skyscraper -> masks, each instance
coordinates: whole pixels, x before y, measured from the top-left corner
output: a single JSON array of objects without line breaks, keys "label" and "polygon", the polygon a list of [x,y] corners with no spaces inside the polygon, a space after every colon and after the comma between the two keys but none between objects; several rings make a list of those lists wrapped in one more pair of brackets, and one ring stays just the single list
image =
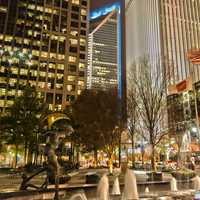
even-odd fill
[{"label": "skyscraper", "polygon": [[200,23],[199,16],[200,2],[193,0],[131,0],[126,11],[127,31],[127,67],[129,67],[133,61],[138,59],[142,56],[149,56],[150,61],[155,64],[160,59],[165,66],[172,69],[171,72],[171,84],[175,84],[187,78],[193,73],[193,77],[194,81],[200,80],[200,74],[198,65],[194,67],[189,62],[186,55],[189,50],[193,48],[200,48],[199,31]]},{"label": "skyscraper", "polygon": [[[0,44],[1,48],[0,85],[0,108],[1,110],[12,105],[14,98],[22,93],[22,91],[26,84],[35,86],[40,95],[44,95],[45,101],[49,104],[49,108],[53,110],[60,110],[76,98],[85,87],[85,71],[87,63],[87,52],[88,4],[87,0],[25,0],[2,0],[0,3]],[[20,53],[22,58],[11,55]],[[23,60],[27,54],[32,56]]]},{"label": "skyscraper", "polygon": [[[137,62],[140,57],[148,56],[151,64],[155,69],[165,67],[167,68],[170,75],[170,79],[169,88],[176,88],[173,94],[169,93],[167,98],[168,110],[168,128],[179,125],[183,127],[189,127],[186,123],[194,121],[195,117],[195,107],[194,92],[192,92],[191,81],[195,84],[196,91],[199,92],[200,70],[199,65],[195,66],[190,63],[187,58],[187,52],[194,48],[200,48],[200,42],[199,38],[200,34],[200,22],[199,18],[200,2],[195,0],[130,0],[126,10],[127,46],[127,73],[131,65],[135,61]],[[199,111],[200,100],[197,94],[197,106]],[[183,89],[185,90],[183,94]]]},{"label": "skyscraper", "polygon": [[[91,83],[98,82],[100,76],[101,76],[101,80],[104,84],[104,88],[115,87],[117,84],[119,96],[125,100],[126,96],[126,61],[125,57],[126,53],[125,46],[125,2],[122,0],[105,0],[103,1],[94,1],[91,6],[93,8],[90,12],[90,24],[96,24],[96,20],[100,22],[96,29],[92,28],[90,36],[89,59],[89,64],[88,79],[89,77],[88,86],[93,84]],[[98,46],[95,44],[95,50],[91,40],[95,43],[99,43]],[[102,69],[98,72],[97,68]]]},{"label": "skyscraper", "polygon": [[118,86],[118,45],[117,47],[118,41],[118,35],[117,26],[119,18],[117,11],[118,10],[114,10],[106,16],[102,18],[95,20],[91,22],[91,32],[89,33],[88,48],[88,64],[87,87],[95,89],[103,89],[117,88]]}]

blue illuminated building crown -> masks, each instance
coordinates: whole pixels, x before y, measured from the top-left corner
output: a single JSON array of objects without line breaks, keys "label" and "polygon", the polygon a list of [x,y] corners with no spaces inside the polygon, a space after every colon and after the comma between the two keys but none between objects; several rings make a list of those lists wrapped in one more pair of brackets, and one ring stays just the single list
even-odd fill
[{"label": "blue illuminated building crown", "polygon": [[116,10],[120,10],[120,2],[115,2],[117,3],[109,4],[107,5],[98,9],[94,10],[91,12],[90,13],[90,19],[92,20],[98,18],[98,17],[106,15],[116,9]]}]

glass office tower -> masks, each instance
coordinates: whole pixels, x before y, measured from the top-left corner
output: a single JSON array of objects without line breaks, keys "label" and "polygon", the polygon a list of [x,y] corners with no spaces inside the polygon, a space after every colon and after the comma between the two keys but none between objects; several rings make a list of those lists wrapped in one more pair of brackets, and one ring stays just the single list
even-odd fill
[{"label": "glass office tower", "polygon": [[200,21],[199,16],[200,2],[196,0],[130,0],[126,12],[126,19],[127,55],[127,67],[131,66],[131,63],[138,60],[141,56],[149,56],[150,61],[155,64],[159,59],[162,61],[162,65],[170,68],[171,76],[171,84],[175,84],[183,80],[192,75],[195,82],[196,81],[200,80],[200,70],[199,66],[193,66],[187,59],[186,55],[189,50],[200,47],[200,39],[199,41],[200,33]]},{"label": "glass office tower", "polygon": [[[193,65],[188,61],[187,52],[194,48],[200,48],[200,17],[200,1],[196,0],[130,0],[126,10],[126,17],[127,25],[126,23],[127,49],[127,74],[129,69],[134,61],[138,61],[140,57],[148,56],[153,68],[154,66],[156,71],[158,66],[162,69],[165,66],[170,74],[170,81],[169,86],[175,86],[176,91],[172,93],[169,88],[167,96],[168,118],[168,128],[175,126],[175,128],[179,124],[186,127],[191,126],[191,122],[194,122],[196,117],[195,115],[194,100],[194,93],[187,83],[190,79],[195,85],[197,96],[197,101],[198,115],[200,112],[199,90],[200,76],[200,69],[198,65]],[[185,83],[185,90],[179,90],[177,86],[184,86]]]},{"label": "glass office tower", "polygon": [[[0,81],[0,107],[1,111],[13,104],[14,98],[22,93],[23,89],[27,84],[35,86],[40,95],[44,97],[51,110],[61,110],[78,96],[85,87],[85,73],[87,58],[86,54],[87,50],[88,6],[87,0],[0,0],[0,45],[1,49]],[[16,57],[12,54],[20,54]]]}]

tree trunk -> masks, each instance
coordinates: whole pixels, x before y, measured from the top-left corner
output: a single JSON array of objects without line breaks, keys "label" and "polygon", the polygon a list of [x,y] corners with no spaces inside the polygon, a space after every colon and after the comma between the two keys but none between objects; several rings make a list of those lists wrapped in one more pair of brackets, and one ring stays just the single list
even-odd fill
[{"label": "tree trunk", "polygon": [[77,145],[77,147],[76,151],[77,149],[76,154],[76,161],[78,164],[80,159],[79,156],[79,151],[80,153],[79,148]]},{"label": "tree trunk", "polygon": [[182,164],[181,159],[181,155],[180,146],[178,146],[177,159],[177,167],[180,168]]},{"label": "tree trunk", "polygon": [[152,169],[155,173],[156,169],[155,156],[155,149],[153,145],[152,146],[152,150],[151,161]]},{"label": "tree trunk", "polygon": [[25,139],[24,152],[24,165],[26,165],[27,161],[27,152],[28,148],[27,139]]},{"label": "tree trunk", "polygon": [[15,144],[15,155],[14,166],[12,167],[16,168],[17,166],[17,160],[18,148],[18,144]]},{"label": "tree trunk", "polygon": [[30,145],[28,147],[28,154],[27,158],[28,156],[27,162],[28,164],[32,164],[33,158],[33,147],[34,146]]},{"label": "tree trunk", "polygon": [[121,165],[121,136],[120,134],[119,145],[119,166],[118,167],[122,166]]},{"label": "tree trunk", "polygon": [[109,159],[109,164],[108,162],[109,166],[108,165],[109,168],[109,173],[112,174],[113,174],[113,162],[112,153]]},{"label": "tree trunk", "polygon": [[97,167],[98,159],[98,154],[97,150],[94,150],[94,167],[96,168]]},{"label": "tree trunk", "polygon": [[134,134],[132,134],[132,168],[136,167],[135,166],[135,155],[134,146],[135,148],[134,139]]}]

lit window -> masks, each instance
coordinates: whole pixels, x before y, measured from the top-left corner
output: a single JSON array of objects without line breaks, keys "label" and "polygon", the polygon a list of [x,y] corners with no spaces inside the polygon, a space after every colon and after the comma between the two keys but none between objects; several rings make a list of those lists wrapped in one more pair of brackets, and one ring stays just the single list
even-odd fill
[{"label": "lit window", "polygon": [[55,69],[55,64],[53,63],[49,63],[49,68],[51,69]]},{"label": "lit window", "polygon": [[48,89],[52,88],[51,87],[51,83],[48,83],[47,86]]},{"label": "lit window", "polygon": [[54,78],[55,74],[53,73],[48,73],[48,77],[50,78]]},{"label": "lit window", "polygon": [[76,62],[76,57],[72,56],[69,56],[69,62]]},{"label": "lit window", "polygon": [[84,87],[84,81],[78,81],[78,85]]},{"label": "lit window", "polygon": [[64,60],[65,56],[66,55],[58,54],[58,59],[60,60]]},{"label": "lit window", "polygon": [[36,86],[36,82],[34,81],[29,81],[30,85],[32,86]]},{"label": "lit window", "polygon": [[17,81],[17,79],[10,78],[12,79],[9,80],[9,84],[12,86],[14,86]]},{"label": "lit window", "polygon": [[56,89],[62,89],[63,88],[63,84],[56,84]]},{"label": "lit window", "polygon": [[13,105],[14,102],[10,100],[8,100],[7,103],[8,107],[9,106]]},{"label": "lit window", "polygon": [[4,107],[4,100],[0,100],[0,107]]},{"label": "lit window", "polygon": [[0,95],[5,95],[6,91],[5,89],[1,88],[0,91]]},{"label": "lit window", "polygon": [[41,77],[45,77],[46,76],[46,72],[44,72],[40,71],[40,75]]},{"label": "lit window", "polygon": [[6,81],[5,77],[0,77],[0,83],[6,83]]},{"label": "lit window", "polygon": [[74,39],[70,39],[70,44],[73,45],[77,45],[78,44],[78,40]]},{"label": "lit window", "polygon": [[75,4],[79,5],[80,1],[79,3],[79,0],[72,0],[72,3]]},{"label": "lit window", "polygon": [[58,79],[62,79],[64,75],[63,74],[59,74],[58,72],[57,77]]},{"label": "lit window", "polygon": [[64,64],[57,64],[57,69],[64,70]]},{"label": "lit window", "polygon": [[[32,53],[33,56],[39,56],[39,51],[33,50]],[[42,53],[43,53],[43,52],[42,51]]]},{"label": "lit window", "polygon": [[5,39],[5,41],[10,41],[14,38],[11,36],[6,36]]},{"label": "lit window", "polygon": [[85,64],[83,63],[79,63],[79,69],[81,70],[85,69]]},{"label": "lit window", "polygon": [[[42,52],[41,55],[43,57],[47,57],[48,55],[48,53],[46,52]],[[38,51],[38,55],[39,57],[39,53]]]},{"label": "lit window", "polygon": [[79,91],[78,89],[77,94],[80,95],[82,91],[80,89]]},{"label": "lit window", "polygon": [[80,44],[81,46],[85,46],[86,44],[86,40],[81,38],[80,40]]},{"label": "lit window", "polygon": [[27,75],[28,70],[26,69],[21,69],[20,72],[21,75]]},{"label": "lit window", "polygon": [[86,17],[87,13],[86,9],[81,9],[81,15],[85,15]]},{"label": "lit window", "polygon": [[37,77],[37,71],[35,70],[30,70],[31,75],[35,77]]},{"label": "lit window", "polygon": [[56,59],[54,58],[56,58],[56,54],[54,53],[50,53],[50,58]]},{"label": "lit window", "polygon": [[0,72],[4,72],[5,68],[5,67],[2,66],[0,69]]},{"label": "lit window", "polygon": [[51,104],[49,104],[49,110],[53,110],[53,105]]},{"label": "lit window", "polygon": [[70,31],[71,35],[76,36],[78,35],[78,31],[71,31],[71,33]]},{"label": "lit window", "polygon": [[45,82],[38,82],[38,87],[40,88],[44,88],[45,86]]},{"label": "lit window", "polygon": [[68,76],[68,81],[75,81],[76,80],[76,76]]},{"label": "lit window", "polygon": [[11,68],[11,70],[13,74],[18,74],[18,68],[13,68],[15,67]]}]

